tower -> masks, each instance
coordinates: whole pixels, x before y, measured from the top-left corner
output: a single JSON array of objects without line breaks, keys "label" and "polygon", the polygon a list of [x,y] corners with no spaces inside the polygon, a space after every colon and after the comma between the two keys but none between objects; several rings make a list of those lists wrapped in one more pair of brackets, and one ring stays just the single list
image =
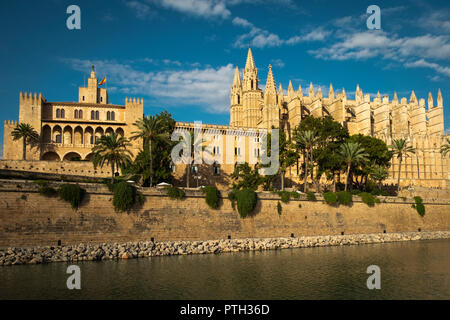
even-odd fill
[{"label": "tower", "polygon": [[257,69],[255,65],[252,53],[250,46],[249,48],[245,68],[243,73],[242,94],[242,109],[243,121],[242,126],[247,127],[256,127],[261,117],[260,102],[263,97],[262,92],[259,88],[258,81],[258,74]]},{"label": "tower", "polygon": [[107,90],[103,88],[98,88],[98,80],[96,77],[95,68],[92,64],[90,75],[88,79],[88,87],[79,87],[79,103],[107,104],[108,100]]},{"label": "tower", "polygon": [[239,70],[237,66],[236,67],[233,82],[231,89],[230,100],[230,126],[236,127],[240,127],[243,125],[242,120],[243,117],[242,112],[242,87]]},{"label": "tower", "polygon": [[262,124],[262,128],[269,130],[272,126],[279,127],[279,111],[277,95],[276,87],[272,71],[271,65],[269,65],[269,68],[265,87],[264,98],[264,104],[262,109],[263,117]]}]

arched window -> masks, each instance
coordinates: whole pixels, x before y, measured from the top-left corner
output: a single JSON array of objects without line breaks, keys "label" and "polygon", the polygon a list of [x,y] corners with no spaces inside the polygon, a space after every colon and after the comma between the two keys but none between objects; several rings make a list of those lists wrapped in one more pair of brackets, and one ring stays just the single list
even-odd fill
[{"label": "arched window", "polygon": [[95,120],[95,112],[93,111],[91,111],[91,120]]},{"label": "arched window", "polygon": [[111,113],[111,119],[109,120],[115,121],[115,113],[113,110]]},{"label": "arched window", "polygon": [[75,110],[74,113],[74,118],[77,119],[78,117],[78,110]]},{"label": "arched window", "polygon": [[111,120],[111,114],[109,110],[107,113],[107,120]]},{"label": "arched window", "polygon": [[65,110],[63,109],[61,109],[61,118],[65,118]]},{"label": "arched window", "polygon": [[79,110],[78,115],[79,119],[82,119],[83,118],[83,114],[82,110]]},{"label": "arched window", "polygon": [[98,120],[99,120],[99,111],[96,111],[95,114],[95,119]]},{"label": "arched window", "polygon": [[56,118],[60,118],[61,116],[61,110],[60,109],[56,109]]}]

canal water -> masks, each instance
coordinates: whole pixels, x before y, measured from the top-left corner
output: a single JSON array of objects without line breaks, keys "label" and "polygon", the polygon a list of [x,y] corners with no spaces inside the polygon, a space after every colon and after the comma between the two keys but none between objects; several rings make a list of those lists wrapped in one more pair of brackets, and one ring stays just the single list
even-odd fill
[{"label": "canal water", "polygon": [[[81,290],[67,290],[66,282],[70,275],[65,272],[70,264],[62,263],[0,267],[0,299],[450,299],[450,240],[430,240],[351,246],[289,249],[273,251],[230,253],[215,255],[166,256],[127,260],[77,263],[81,270]],[[368,290],[366,283],[369,276],[366,272],[369,265],[378,265],[381,272],[381,290]]]}]

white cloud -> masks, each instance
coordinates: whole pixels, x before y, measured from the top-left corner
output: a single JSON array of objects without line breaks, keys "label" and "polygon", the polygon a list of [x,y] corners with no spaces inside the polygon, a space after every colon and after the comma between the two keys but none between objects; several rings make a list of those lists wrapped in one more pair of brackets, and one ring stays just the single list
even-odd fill
[{"label": "white cloud", "polygon": [[150,6],[144,3],[138,1],[132,0],[134,1],[125,1],[125,5],[132,10],[135,14],[137,18],[142,20],[147,18],[150,17],[154,16],[154,12],[151,10]]},{"label": "white cloud", "polygon": [[155,99],[163,105],[177,106],[188,105],[197,105],[203,108],[206,112],[227,113],[229,109],[229,93],[234,74],[234,68],[232,64],[227,65],[215,68],[210,67],[196,68],[185,70],[141,71],[132,64],[123,64],[115,61],[107,60],[99,60],[95,61],[76,59],[62,59],[67,63],[75,70],[85,72],[89,69],[91,65],[95,65],[99,73],[107,75],[109,84],[118,92],[131,95],[138,95],[150,97]]},{"label": "white cloud", "polygon": [[225,19],[230,17],[231,13],[226,6],[226,4],[224,1],[216,0],[160,0],[158,1],[152,0],[149,1],[157,4],[166,8],[175,10],[184,13],[195,16],[206,18],[220,18]]},{"label": "white cloud", "polygon": [[281,68],[282,68],[286,65],[285,64],[281,59],[273,59],[272,61],[271,59],[271,64],[276,67]]},{"label": "white cloud", "polygon": [[443,74],[447,76],[450,76],[450,67],[445,67],[440,65],[436,63],[432,63],[424,60],[425,59],[421,59],[413,62],[408,62],[403,65],[408,68],[414,68],[421,67],[430,68],[434,70],[439,73]]},{"label": "white cloud", "polygon": [[277,47],[283,45],[293,45],[301,42],[310,41],[323,41],[331,32],[325,30],[321,28],[318,28],[306,34],[285,39],[281,39],[278,35],[263,29],[257,27],[247,20],[236,16],[232,21],[233,25],[245,28],[250,29],[247,33],[240,35],[237,39],[234,44],[235,47],[246,47],[250,41],[252,46],[260,48],[267,47]]}]

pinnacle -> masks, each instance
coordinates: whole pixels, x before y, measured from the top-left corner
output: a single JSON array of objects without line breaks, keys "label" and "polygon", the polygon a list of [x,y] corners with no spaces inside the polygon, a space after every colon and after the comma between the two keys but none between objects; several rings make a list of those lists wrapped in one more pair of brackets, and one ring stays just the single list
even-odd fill
[{"label": "pinnacle", "polygon": [[249,46],[248,53],[246,63],[245,69],[255,69],[255,65],[251,49]]}]

